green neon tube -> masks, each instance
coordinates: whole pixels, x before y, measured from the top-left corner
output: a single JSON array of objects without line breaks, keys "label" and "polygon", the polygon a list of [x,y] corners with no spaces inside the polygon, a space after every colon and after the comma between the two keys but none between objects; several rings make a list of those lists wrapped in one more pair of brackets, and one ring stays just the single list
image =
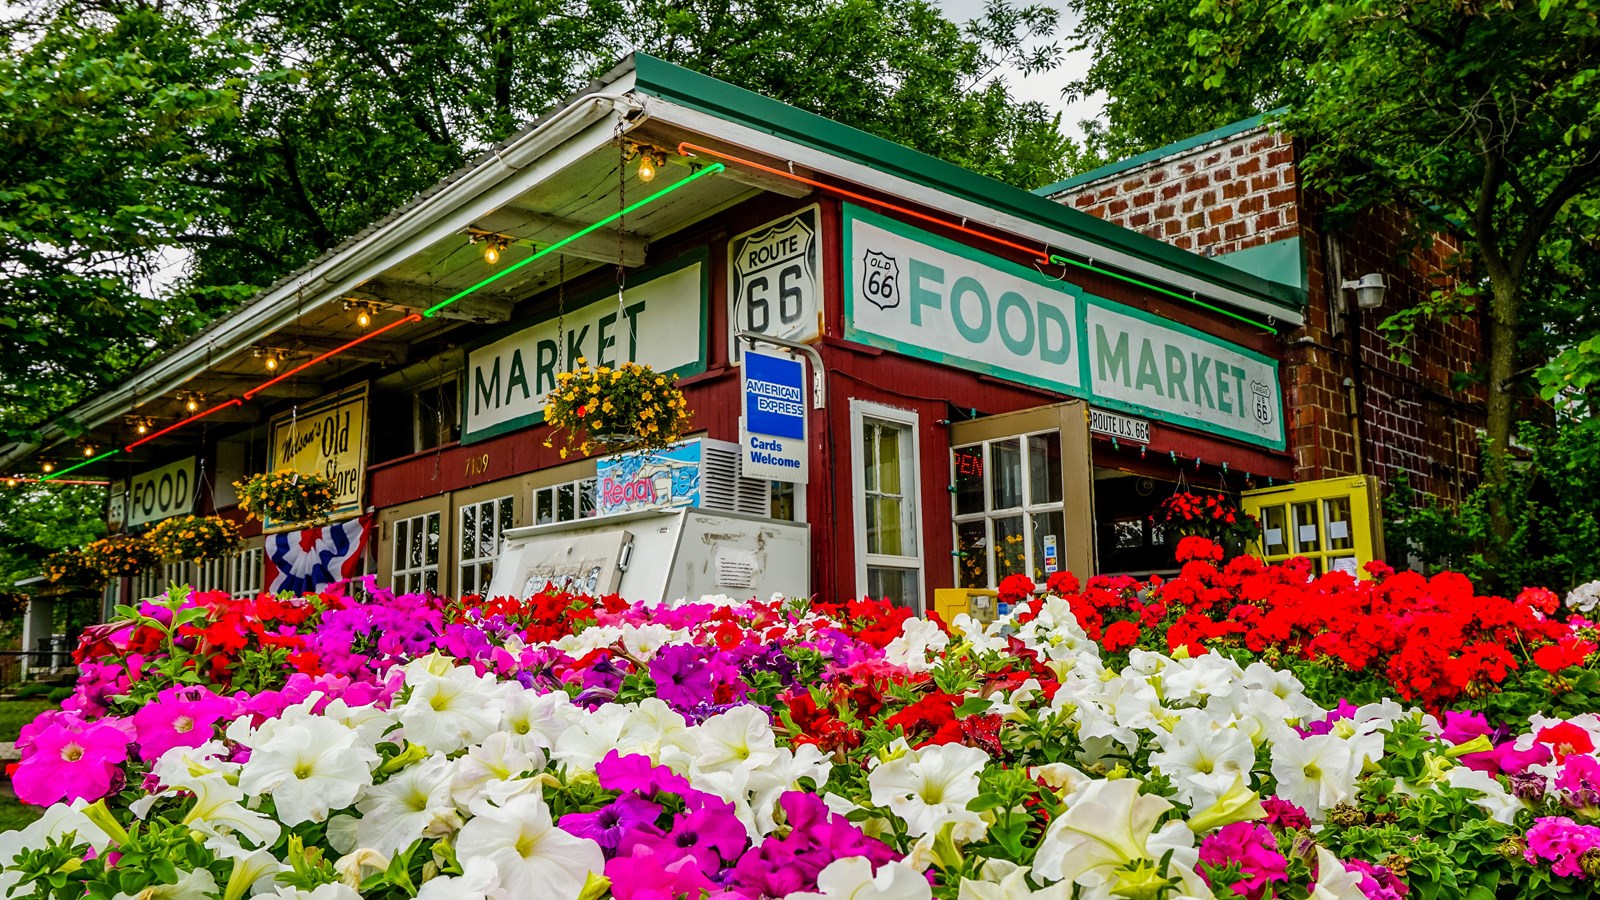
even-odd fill
[{"label": "green neon tube", "polygon": [[112,455],[122,452],[119,447],[93,457],[75,465],[51,474],[39,478],[39,481],[49,481],[104,459]]},{"label": "green neon tube", "polygon": [[609,224],[702,177],[725,170],[725,164],[718,162],[694,172],[688,177],[664,188],[540,250],[531,256],[494,274],[424,311],[423,316],[434,317],[438,311],[533,262]]},{"label": "green neon tube", "polygon": [[1278,329],[1192,297],[1183,295],[1156,285],[1087,263],[1078,261],[1059,255],[1053,255],[1049,258],[1051,263],[1076,266],[1127,282],[1221,314],[1264,330],[1274,335],[1280,334]]}]

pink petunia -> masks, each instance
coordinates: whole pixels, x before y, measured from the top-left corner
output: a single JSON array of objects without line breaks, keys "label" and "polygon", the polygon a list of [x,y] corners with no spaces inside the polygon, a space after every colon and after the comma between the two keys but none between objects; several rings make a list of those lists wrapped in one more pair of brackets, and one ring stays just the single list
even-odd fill
[{"label": "pink petunia", "polygon": [[156,699],[139,709],[132,718],[141,757],[146,762],[154,761],[168,750],[177,747],[197,747],[212,738],[214,724],[233,712],[234,704],[204,687],[170,688],[161,692]]},{"label": "pink petunia", "polygon": [[129,738],[121,729],[103,722],[80,726],[70,723],[57,722],[33,735],[31,751],[13,773],[13,785],[18,798],[29,804],[47,806],[62,800],[70,801],[81,798],[91,802],[106,796],[121,779],[121,763],[127,759]]}]

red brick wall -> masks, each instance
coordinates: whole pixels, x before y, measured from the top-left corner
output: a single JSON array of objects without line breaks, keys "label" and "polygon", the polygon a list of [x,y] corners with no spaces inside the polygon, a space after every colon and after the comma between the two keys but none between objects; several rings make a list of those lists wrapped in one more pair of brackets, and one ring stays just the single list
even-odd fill
[{"label": "red brick wall", "polygon": [[[1377,330],[1384,317],[1422,301],[1440,284],[1458,246],[1446,235],[1415,245],[1406,239],[1404,215],[1393,209],[1369,211],[1332,226],[1325,200],[1302,188],[1296,167],[1297,149],[1291,138],[1258,126],[1069,189],[1053,198],[1075,208],[1187,250],[1212,257],[1298,236],[1303,244],[1308,298],[1305,327],[1282,337],[1289,439],[1298,481],[1364,471],[1387,483],[1403,471],[1420,490],[1453,500],[1475,483],[1477,432],[1483,421],[1482,389],[1459,391],[1452,387],[1452,374],[1471,370],[1483,347],[1476,320],[1425,323],[1406,346],[1398,351]],[[1383,308],[1357,311],[1353,295],[1339,290],[1333,279],[1350,280],[1371,272],[1383,273],[1389,286]],[[1362,441],[1358,460],[1349,395],[1354,387]]]}]

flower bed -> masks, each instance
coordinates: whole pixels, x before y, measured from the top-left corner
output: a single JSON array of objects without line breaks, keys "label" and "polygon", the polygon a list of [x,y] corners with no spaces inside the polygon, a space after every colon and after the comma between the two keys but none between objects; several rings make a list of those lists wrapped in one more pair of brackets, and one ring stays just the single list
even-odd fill
[{"label": "flower bed", "polygon": [[[1599,716],[1560,708],[1588,702],[1589,623],[1556,620],[1544,594],[1509,601],[1473,597],[1451,579],[1388,575],[1372,585],[1237,561],[1218,571],[1203,543],[1178,578],[1155,584],[1099,578],[1080,588],[1063,579],[997,624],[922,621],[883,603],[727,600],[650,605],[553,593],[522,601],[324,594],[239,602],[214,593],[153,601],[85,637],[76,696],[26,729],[13,783],[24,800],[56,804],[30,829],[0,835],[0,893],[17,884],[49,897],[268,896],[313,898],[682,897],[1077,898],[1265,898],[1534,897],[1588,894],[1600,862]],[[1384,697],[1393,685],[1416,685],[1415,665],[1380,656],[1424,638],[1450,690],[1420,694],[1432,713]],[[1511,661],[1487,666],[1474,629],[1491,629]],[[1360,703],[1328,699],[1347,684],[1361,687]]]}]

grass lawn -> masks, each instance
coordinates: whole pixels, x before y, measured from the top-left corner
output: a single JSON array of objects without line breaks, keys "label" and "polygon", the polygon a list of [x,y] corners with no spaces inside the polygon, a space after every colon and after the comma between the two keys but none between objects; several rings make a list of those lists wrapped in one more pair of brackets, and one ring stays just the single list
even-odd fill
[{"label": "grass lawn", "polygon": [[17,740],[21,728],[32,721],[37,715],[57,705],[42,698],[31,698],[23,700],[0,701],[0,742],[13,742]]},{"label": "grass lawn", "polygon": [[[17,739],[21,728],[32,721],[37,715],[57,705],[42,698],[32,698],[23,700],[0,701],[0,741],[13,742]],[[35,821],[44,812],[43,808],[25,805],[15,798],[8,779],[0,777],[0,831],[20,829]]]}]

